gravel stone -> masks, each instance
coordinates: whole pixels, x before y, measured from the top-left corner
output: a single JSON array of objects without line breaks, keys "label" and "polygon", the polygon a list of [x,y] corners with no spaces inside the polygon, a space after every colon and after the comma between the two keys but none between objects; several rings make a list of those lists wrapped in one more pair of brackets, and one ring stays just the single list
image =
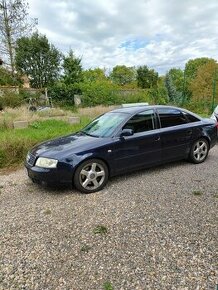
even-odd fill
[{"label": "gravel stone", "polygon": [[[0,290],[6,290],[20,289],[27,290],[33,289],[46,290],[91,290],[105,289],[104,285],[111,285],[114,289],[145,290],[161,289],[178,290],[214,290],[218,281],[217,255],[218,243],[217,219],[218,191],[218,144],[210,152],[207,161],[202,164],[196,165],[181,161],[125,175],[111,179],[105,189],[100,192],[87,195],[78,192],[69,188],[59,188],[54,189],[33,184],[28,178],[24,169],[5,175],[0,175]],[[108,230],[103,234],[93,233],[98,226],[103,226]],[[195,195],[196,190],[203,194]]]}]

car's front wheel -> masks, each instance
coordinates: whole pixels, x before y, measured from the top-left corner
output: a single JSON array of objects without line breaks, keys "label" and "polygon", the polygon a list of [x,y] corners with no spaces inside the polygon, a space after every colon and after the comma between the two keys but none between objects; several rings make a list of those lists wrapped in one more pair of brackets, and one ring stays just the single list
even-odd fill
[{"label": "car's front wheel", "polygon": [[190,153],[189,158],[190,161],[197,164],[200,163],[204,162],[208,155],[209,149],[209,144],[207,140],[203,138],[197,140],[192,146]]},{"label": "car's front wheel", "polygon": [[90,193],[95,192],[100,190],[104,187],[108,180],[108,170],[107,166],[103,161],[96,159],[91,159],[86,161],[85,161],[81,164],[79,166],[76,170],[74,177],[74,184],[76,188],[80,191],[84,193]]}]

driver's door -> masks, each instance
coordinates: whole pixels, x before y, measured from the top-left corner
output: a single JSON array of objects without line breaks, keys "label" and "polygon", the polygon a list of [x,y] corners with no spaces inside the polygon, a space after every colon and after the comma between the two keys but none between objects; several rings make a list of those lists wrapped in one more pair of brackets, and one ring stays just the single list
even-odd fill
[{"label": "driver's door", "polygon": [[116,173],[119,173],[139,168],[153,165],[161,162],[161,142],[160,138],[159,129],[156,129],[156,120],[154,110],[149,109],[135,115],[124,125],[122,129],[133,129],[133,135],[124,137],[117,136],[114,145],[114,154],[116,169]]}]

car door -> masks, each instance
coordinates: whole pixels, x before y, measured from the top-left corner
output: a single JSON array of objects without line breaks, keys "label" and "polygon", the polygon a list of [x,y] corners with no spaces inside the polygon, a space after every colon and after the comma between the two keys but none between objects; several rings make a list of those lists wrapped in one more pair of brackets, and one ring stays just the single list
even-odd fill
[{"label": "car door", "polygon": [[162,152],[162,162],[169,161],[185,158],[187,156],[190,145],[192,138],[192,134],[193,130],[191,125],[188,121],[186,117],[183,112],[175,108],[157,108],[157,112],[159,116],[160,128],[160,133]]},{"label": "car door", "polygon": [[131,170],[147,166],[154,164],[159,163],[161,158],[161,146],[159,130],[156,126],[156,118],[154,110],[149,109],[135,115],[124,125],[122,129],[133,129],[133,135],[124,137],[117,136],[115,139],[114,148],[114,152],[116,172],[122,172]]}]

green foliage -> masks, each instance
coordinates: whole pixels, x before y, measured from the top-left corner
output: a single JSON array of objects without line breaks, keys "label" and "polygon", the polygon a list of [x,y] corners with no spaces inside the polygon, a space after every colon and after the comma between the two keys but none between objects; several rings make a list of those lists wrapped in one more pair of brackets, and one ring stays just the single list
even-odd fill
[{"label": "green foliage", "polygon": [[106,229],[108,228],[103,225],[99,225],[93,230],[94,234],[98,234],[103,235],[107,234],[108,230]]},{"label": "green foliage", "polygon": [[45,35],[41,35],[36,32],[30,37],[23,37],[17,40],[16,55],[16,66],[18,71],[22,74],[26,74],[30,78],[31,86],[34,88],[40,88],[47,87],[51,85],[58,79],[60,71],[60,64],[62,56],[60,52],[51,44],[48,41]]},{"label": "green foliage", "polygon": [[198,70],[202,66],[208,63],[214,63],[217,61],[215,60],[210,58],[204,57],[200,58],[191,59],[186,63],[184,72],[185,74],[185,87],[184,85],[186,99],[191,100],[192,96],[192,92],[190,88],[191,81],[192,83],[195,78],[196,78]]},{"label": "green foliage", "polygon": [[74,132],[78,131],[87,124],[90,120],[89,118],[83,117],[80,124],[69,124],[63,121],[56,120],[52,120],[42,121],[38,122],[26,129],[21,129],[13,130],[15,129],[1,130],[0,133],[0,168],[21,163],[24,162],[26,155],[29,149],[35,145],[40,142]]},{"label": "green foliage", "polygon": [[198,190],[191,192],[194,194],[192,195],[199,196],[203,195],[203,193],[204,192]]},{"label": "green foliage", "polygon": [[165,84],[165,78],[163,77],[159,77],[158,79],[157,88],[150,89],[148,92],[149,94],[149,99],[151,99],[153,104],[163,104],[161,105],[167,104],[169,100],[168,96],[168,92],[166,87]]},{"label": "green foliage", "polygon": [[118,65],[114,67],[110,75],[111,80],[116,84],[121,86],[132,83],[135,81],[136,77],[136,73],[135,68],[131,67],[128,67],[124,65]]},{"label": "green foliage", "polygon": [[96,69],[92,69],[86,70],[82,72],[83,76],[84,83],[85,82],[102,81],[106,81],[107,79],[106,74],[105,76],[105,71],[103,69],[97,68]]},{"label": "green foliage", "polygon": [[183,92],[184,78],[184,74],[183,70],[175,68],[171,68],[173,69],[170,69],[168,73],[171,77],[173,83],[177,91],[182,93]]},{"label": "green foliage", "polygon": [[[202,101],[202,100],[206,102],[211,101],[213,93],[218,97],[217,93],[218,89],[218,65],[216,62],[212,61],[200,66],[197,71],[196,77],[190,82],[189,88],[192,94],[192,99],[197,102]],[[217,101],[218,103],[218,98]]]},{"label": "green foliage", "polygon": [[82,81],[82,71],[81,58],[76,58],[72,50],[70,50],[68,56],[65,56],[63,61],[63,65],[64,73],[63,82],[67,85],[71,85],[75,83],[78,83]]},{"label": "green foliage", "polygon": [[173,104],[179,105],[182,101],[182,92],[177,91],[176,87],[173,82],[171,75],[171,74],[168,73],[166,74],[165,83],[168,94],[169,102]]},{"label": "green foliage", "polygon": [[154,88],[157,86],[158,77],[158,73],[153,70],[154,69],[149,69],[145,64],[144,66],[140,66],[137,70],[137,79],[138,87],[145,89]]},{"label": "green foliage", "polygon": [[96,80],[98,81],[80,83],[80,89],[82,93],[82,102],[83,106],[92,106],[104,104],[107,105],[111,105],[116,104],[117,100],[116,95],[117,97],[116,91],[117,93],[118,87],[107,80],[101,80],[103,81]]},{"label": "green foliage", "polygon": [[0,96],[0,108],[3,109],[6,107],[15,108],[20,106],[23,102],[22,94],[21,96],[20,94],[13,92],[5,92],[3,96]]},{"label": "green foliage", "polygon": [[48,94],[53,100],[54,101],[59,104],[65,104],[73,106],[74,104],[74,94],[78,93],[78,87],[80,87],[76,84],[70,84],[68,85],[63,82],[56,82],[54,85],[48,88]]},{"label": "green foliage", "polygon": [[198,68],[207,63],[212,61],[213,62],[217,62],[214,59],[205,57],[200,58],[191,59],[186,63],[185,68],[185,73],[187,80],[195,78],[198,70]]},{"label": "green foliage", "polygon": [[6,68],[2,67],[0,67],[0,86],[13,86],[17,84],[17,83],[16,79],[13,78],[11,74]]},{"label": "green foliage", "polygon": [[107,281],[107,282],[104,283],[103,288],[105,290],[114,290],[114,288],[111,283]]}]

